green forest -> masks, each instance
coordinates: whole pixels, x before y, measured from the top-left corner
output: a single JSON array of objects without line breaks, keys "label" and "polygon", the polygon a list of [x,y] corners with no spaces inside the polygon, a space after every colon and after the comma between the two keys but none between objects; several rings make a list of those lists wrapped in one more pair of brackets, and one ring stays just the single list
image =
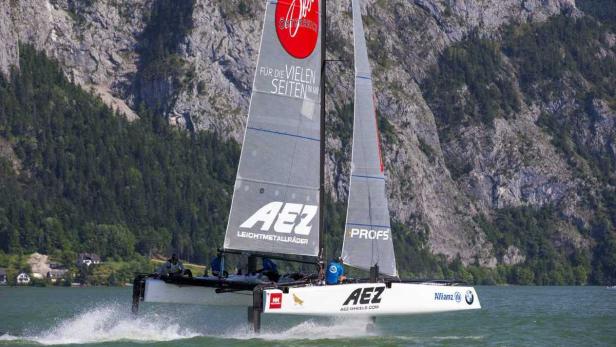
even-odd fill
[{"label": "green forest", "polygon": [[204,263],[221,243],[239,151],[238,143],[223,141],[216,134],[184,132],[170,127],[162,117],[153,115],[144,108],[140,110],[141,119],[130,123],[115,113],[95,97],[67,80],[58,65],[29,46],[20,46],[20,70],[13,72],[11,81],[0,78],[0,137],[11,144],[19,161],[19,168],[4,157],[0,160],[0,248],[7,253],[24,253],[36,251],[52,254],[59,251],[73,253],[82,251],[95,252],[104,258],[130,259],[137,254],[167,253],[175,249],[183,258]]}]

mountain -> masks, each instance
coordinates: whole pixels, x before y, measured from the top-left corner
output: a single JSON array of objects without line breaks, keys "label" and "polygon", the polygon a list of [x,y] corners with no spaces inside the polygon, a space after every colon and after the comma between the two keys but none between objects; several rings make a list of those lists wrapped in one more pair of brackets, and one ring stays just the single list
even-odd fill
[{"label": "mountain", "polygon": [[[375,77],[375,89],[401,273],[416,276],[460,276],[477,282],[556,283],[616,282],[616,88],[616,4],[609,0],[366,0],[363,4],[369,52]],[[144,227],[168,230],[158,247],[136,247],[141,253],[156,250],[167,240],[193,260],[210,255],[221,236],[226,212],[228,195],[248,107],[265,1],[247,0],[138,0],[127,2],[108,0],[3,1],[0,7],[0,68],[12,89],[29,69],[14,70],[26,56],[38,56],[38,50],[55,60],[68,80],[95,94],[126,120],[116,120],[128,128],[146,132],[152,146],[159,146],[168,158],[155,169],[167,179],[144,182],[147,168],[141,155],[128,156],[120,167],[133,166],[141,174],[132,178],[150,188],[139,198],[149,202],[155,191],[175,190],[174,211],[148,225],[161,204],[142,204],[147,212],[135,218],[127,212],[97,215],[93,207],[83,212],[84,204],[60,191],[47,204],[55,207],[35,218],[38,229],[43,230],[46,218],[60,219],[76,235],[75,248],[83,247],[82,230],[103,225],[127,226],[126,232],[93,232],[136,236],[135,245],[148,239],[137,232]],[[339,249],[348,182],[352,117],[352,33],[349,1],[328,1],[328,59],[336,60],[327,64],[327,176],[330,249]],[[6,186],[34,186],[33,191],[48,191],[67,178],[46,181],[43,167],[33,164],[18,137],[36,138],[38,127],[50,126],[37,121],[27,124],[33,132],[16,134],[2,125],[0,152],[12,169],[2,176]],[[197,196],[178,192],[176,169],[197,182],[203,182],[198,172],[189,172],[196,157],[230,167],[223,175],[210,165],[206,175],[219,191],[207,209]],[[195,151],[184,140],[203,137],[202,148],[222,146],[228,155],[215,157],[212,151]],[[102,199],[119,210],[136,202],[131,193],[121,201],[115,193]],[[76,218],[61,215],[58,198],[75,208]],[[15,243],[28,250],[42,247],[37,241],[26,243],[21,235]],[[113,173],[103,171],[99,177],[105,185]],[[115,182],[116,191],[130,184],[124,180]],[[133,133],[117,133],[118,144]],[[101,124],[103,135],[116,124]],[[7,221],[19,234],[25,227]],[[3,105],[5,118],[16,117]],[[62,82],[70,95],[78,92]],[[49,145],[56,145],[56,139],[50,134]],[[14,194],[30,201],[23,191]],[[86,123],[93,115],[81,115]]]}]

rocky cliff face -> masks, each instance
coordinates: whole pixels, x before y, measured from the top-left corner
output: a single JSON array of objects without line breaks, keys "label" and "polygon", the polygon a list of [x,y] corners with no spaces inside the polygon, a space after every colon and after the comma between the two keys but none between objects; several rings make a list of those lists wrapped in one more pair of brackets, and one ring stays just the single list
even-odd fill
[{"label": "rocky cliff face", "polygon": [[[589,224],[592,213],[583,202],[586,195],[597,195],[592,174],[581,176],[576,174],[570,159],[554,146],[551,135],[539,125],[541,114],[557,111],[571,114],[579,109],[566,94],[574,88],[563,88],[561,96],[548,103],[521,99],[519,107],[507,117],[497,117],[491,126],[483,124],[464,124],[449,128],[438,122],[434,107],[426,98],[423,81],[429,78],[443,51],[468,37],[470,33],[498,40],[505,25],[547,21],[553,15],[584,16],[572,0],[367,0],[363,4],[383,137],[391,208],[395,218],[417,230],[428,232],[431,251],[453,258],[459,256],[463,262],[494,266],[497,261],[493,248],[477,221],[478,216],[489,217],[494,210],[508,207],[557,205],[568,220],[561,229],[563,237],[582,247],[586,245],[573,226]],[[30,43],[59,60],[70,77],[87,88],[93,88],[104,100],[130,118],[138,117],[138,100],[152,104],[163,102],[167,105],[164,116],[177,125],[202,130],[211,130],[241,142],[247,112],[258,48],[265,0],[195,0],[192,9],[192,27],[175,46],[173,54],[182,61],[182,83],[168,84],[165,90],[153,88],[146,94],[135,90],[135,80],[139,75],[144,36],[153,6],[163,0],[137,0],[126,2],[111,0],[22,0],[0,2],[0,69],[6,74],[17,63],[18,41]],[[352,120],[352,33],[349,1],[330,1],[328,5],[328,58],[347,61],[328,65],[327,129],[348,129]],[[327,140],[327,181],[332,196],[341,201],[346,199],[350,153],[349,131],[330,131]],[[608,150],[616,157],[614,132],[616,117],[613,105],[599,98],[590,103],[599,120],[583,127],[579,134],[600,152]],[[525,256],[519,249],[510,247],[502,261],[509,264],[523,261]],[[615,39],[609,36],[611,44],[603,54],[610,56]],[[519,86],[515,72],[508,76]],[[504,56],[504,65],[512,63]]]},{"label": "rocky cliff face", "polygon": [[0,70],[7,72],[11,65],[18,65],[18,42],[29,43],[58,60],[65,68],[67,76],[88,89],[92,88],[109,104],[131,118],[138,117],[131,107],[131,96],[126,90],[136,69],[138,57],[135,52],[139,34],[145,26],[144,18],[151,5],[151,1],[134,1],[124,3],[116,1],[97,1],[46,0],[42,1],[3,1],[0,5],[1,20],[0,29],[2,36],[0,40]]}]

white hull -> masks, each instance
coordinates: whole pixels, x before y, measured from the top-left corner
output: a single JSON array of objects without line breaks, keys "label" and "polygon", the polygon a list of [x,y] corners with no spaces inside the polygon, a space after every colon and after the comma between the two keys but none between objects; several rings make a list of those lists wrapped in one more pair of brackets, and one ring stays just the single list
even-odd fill
[{"label": "white hull", "polygon": [[253,299],[253,295],[251,291],[242,291],[223,293],[219,294],[215,292],[216,288],[210,287],[171,284],[158,279],[149,278],[145,280],[144,302],[164,303],[185,304],[210,305],[215,306],[219,305],[224,306],[235,305],[244,306],[248,306],[252,305]]},{"label": "white hull", "polygon": [[363,283],[359,284],[348,284],[328,286],[318,286],[289,288],[288,294],[276,289],[264,291],[264,313],[276,314],[331,316],[375,316],[406,315],[480,309],[481,307],[476,291],[471,287],[406,283],[392,283],[389,289],[384,283]]},{"label": "white hull", "polygon": [[[357,284],[345,284],[326,286],[317,286],[289,287],[287,294],[279,289],[268,289],[263,291],[263,313],[270,314],[329,316],[375,316],[406,315],[480,309],[481,307],[476,291],[472,287],[407,283],[392,283],[389,288],[383,283],[361,283]],[[192,286],[169,284],[157,279],[147,279],[145,284],[144,301],[149,302],[222,306],[252,306],[253,296],[251,291],[238,291],[217,294],[213,287]]]}]

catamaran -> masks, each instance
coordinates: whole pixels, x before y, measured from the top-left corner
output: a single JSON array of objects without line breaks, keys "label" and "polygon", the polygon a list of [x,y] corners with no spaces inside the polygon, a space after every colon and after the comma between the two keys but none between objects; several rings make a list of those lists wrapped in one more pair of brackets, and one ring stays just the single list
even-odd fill
[{"label": "catamaran", "polygon": [[[386,183],[374,102],[372,77],[367,50],[359,0],[352,0],[355,74],[355,93],[351,175],[343,245],[341,254],[345,265],[370,272],[369,278],[348,280],[338,285],[326,285],[323,279],[324,267],[324,131],[325,0],[267,0],[263,28],[248,117],[224,243],[220,251],[224,263],[224,254],[242,254],[249,257],[247,273],[241,275],[188,277],[176,276],[137,276],[133,290],[133,310],[137,312],[140,301],[211,305],[240,305],[248,307],[248,317],[255,331],[259,331],[261,314],[309,315],[322,316],[366,316],[403,315],[477,309],[481,308],[475,289],[454,281],[406,281],[398,278],[386,191]],[[314,264],[317,270],[313,275],[284,275],[275,282],[256,273],[256,260],[265,257]]]}]

